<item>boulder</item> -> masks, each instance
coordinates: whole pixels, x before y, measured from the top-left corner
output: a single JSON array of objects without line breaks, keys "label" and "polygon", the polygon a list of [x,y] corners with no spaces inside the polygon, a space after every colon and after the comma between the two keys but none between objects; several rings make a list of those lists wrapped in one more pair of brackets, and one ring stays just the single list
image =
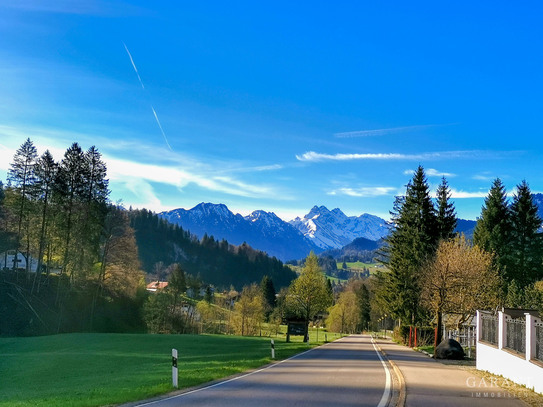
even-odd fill
[{"label": "boulder", "polygon": [[435,358],[440,359],[463,360],[465,355],[462,347],[458,341],[451,339],[445,339],[436,347],[435,352]]}]

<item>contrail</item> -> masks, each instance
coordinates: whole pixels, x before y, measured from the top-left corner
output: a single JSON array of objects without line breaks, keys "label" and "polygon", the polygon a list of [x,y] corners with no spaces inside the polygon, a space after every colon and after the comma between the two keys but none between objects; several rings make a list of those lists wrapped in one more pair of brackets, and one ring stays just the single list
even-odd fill
[{"label": "contrail", "polygon": [[[172,152],[173,150],[169,143],[164,131],[160,122],[157,114],[153,106],[151,104],[151,109],[152,111],[158,126],[161,132],[168,147]],[[134,70],[137,76],[143,90],[145,91],[145,88],[134,61],[131,54],[126,45],[124,42],[122,42],[129,57]]]},{"label": "contrail", "polygon": [[153,106],[151,104],[151,108],[157,123],[160,129],[166,143],[170,150],[173,151],[167,139],[160,122],[155,110]]},{"label": "contrail", "polygon": [[137,68],[129,51],[125,43],[123,41],[123,44],[127,53],[129,57],[134,70],[143,89],[145,89],[144,85],[138,72]]},{"label": "contrail", "polygon": [[391,128],[368,130],[356,131],[337,133],[334,134],[335,137],[342,138],[366,137],[371,136],[381,136],[385,135],[398,133],[410,130],[415,130],[427,128],[432,127],[447,126],[452,124],[443,124],[445,125],[437,124],[431,124],[429,125],[422,125],[408,126]]}]

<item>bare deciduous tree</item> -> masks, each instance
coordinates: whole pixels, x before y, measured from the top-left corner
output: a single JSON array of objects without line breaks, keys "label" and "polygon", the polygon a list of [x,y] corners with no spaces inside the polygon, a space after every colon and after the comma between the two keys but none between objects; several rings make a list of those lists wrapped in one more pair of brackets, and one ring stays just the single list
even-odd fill
[{"label": "bare deciduous tree", "polygon": [[[435,257],[422,269],[421,278],[421,298],[424,304],[435,313],[438,331],[441,330],[442,313],[454,313],[462,315],[458,323],[466,321],[479,308],[495,307],[497,303],[497,292],[499,285],[499,278],[497,272],[492,266],[492,256],[477,246],[472,246],[463,235],[452,240],[442,241],[437,250]],[[437,337],[441,337],[440,331]]]}]

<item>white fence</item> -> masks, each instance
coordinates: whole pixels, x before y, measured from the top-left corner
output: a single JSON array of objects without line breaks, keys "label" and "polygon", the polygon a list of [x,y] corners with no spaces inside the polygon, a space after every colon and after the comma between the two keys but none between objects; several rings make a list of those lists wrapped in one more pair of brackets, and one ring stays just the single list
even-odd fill
[{"label": "white fence", "polygon": [[541,319],[529,313],[513,316],[500,311],[496,317],[484,311],[477,311],[477,336],[476,365],[477,369],[484,370],[523,385],[543,395],[543,324]]}]

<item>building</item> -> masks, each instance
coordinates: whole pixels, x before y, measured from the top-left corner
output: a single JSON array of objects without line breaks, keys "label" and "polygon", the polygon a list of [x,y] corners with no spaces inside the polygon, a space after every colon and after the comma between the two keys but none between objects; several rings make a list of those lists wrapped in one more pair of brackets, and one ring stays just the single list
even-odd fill
[{"label": "building", "polygon": [[162,290],[168,286],[168,282],[160,281],[156,281],[149,283],[146,287],[147,291],[154,292],[156,292]]}]

